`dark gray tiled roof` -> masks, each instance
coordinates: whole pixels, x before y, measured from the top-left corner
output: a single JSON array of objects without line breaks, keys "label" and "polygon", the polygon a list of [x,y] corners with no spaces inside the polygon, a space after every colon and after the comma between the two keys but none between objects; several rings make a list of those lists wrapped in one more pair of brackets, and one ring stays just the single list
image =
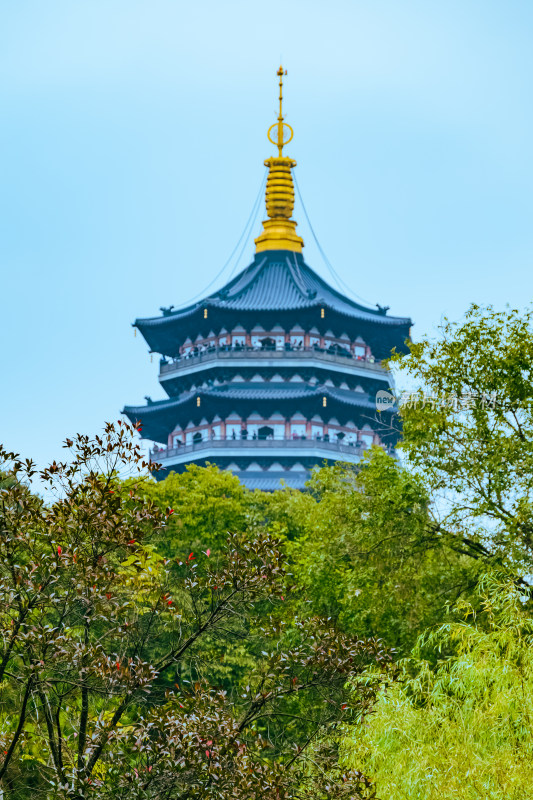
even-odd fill
[{"label": "dark gray tiled roof", "polygon": [[289,471],[277,472],[246,472],[241,472],[235,473],[243,485],[250,489],[257,489],[268,492],[282,489],[284,482],[289,488],[301,490],[305,488],[305,483],[309,480],[310,476],[308,472],[293,472]]},{"label": "dark gray tiled roof", "polygon": [[242,400],[286,400],[325,395],[341,402],[356,406],[375,409],[375,399],[362,392],[342,389],[323,385],[311,386],[305,384],[301,386],[295,386],[284,384],[276,384],[264,386],[257,383],[243,383],[239,383],[188,392],[180,396],[159,401],[155,401],[142,406],[126,406],[123,413],[135,418],[155,414],[159,411],[175,408],[187,403],[192,399],[198,397],[224,398]]},{"label": "dark gray tiled roof", "polygon": [[[293,409],[315,413],[323,407],[322,397],[328,398],[328,410],[334,417],[343,411],[351,418],[352,414],[367,419],[374,418],[376,413],[375,398],[361,392],[320,385],[312,387],[305,385],[299,387],[285,386],[281,384],[264,387],[255,383],[224,386],[188,392],[179,397],[149,403],[142,406],[126,406],[122,412],[134,423],[141,420],[143,437],[164,443],[169,433],[179,421],[183,424],[192,419],[215,413],[227,414],[240,407],[244,410],[252,407],[269,406],[271,414],[273,403],[275,410],[281,409],[287,400]],[[397,409],[389,408],[383,414],[388,417]],[[197,397],[201,398],[201,406],[197,406]],[[238,405],[245,402],[245,406]]]},{"label": "dark gray tiled roof", "polygon": [[410,325],[411,321],[407,318],[390,317],[381,311],[364,307],[331,287],[305,263],[302,256],[286,251],[272,251],[256,255],[252,263],[220,290],[185,308],[153,318],[138,319],[135,324],[142,328],[162,325],[190,316],[204,306],[232,310],[261,311],[303,309],[321,305],[351,317],[387,326]]}]

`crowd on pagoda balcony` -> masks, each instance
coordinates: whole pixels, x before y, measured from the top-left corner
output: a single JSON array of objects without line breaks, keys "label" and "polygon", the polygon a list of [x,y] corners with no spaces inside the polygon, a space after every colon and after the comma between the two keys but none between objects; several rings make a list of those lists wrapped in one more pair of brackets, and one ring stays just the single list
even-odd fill
[{"label": "crowd on pagoda balcony", "polygon": [[[277,336],[276,339],[269,337],[258,338],[240,335],[231,337],[222,337],[218,339],[182,346],[180,353],[174,357],[173,362],[178,363],[184,360],[199,358],[204,355],[219,352],[312,352],[329,354],[364,362],[374,363],[375,359],[367,346],[361,343],[354,343],[310,336],[291,336],[288,340],[284,337]],[[162,359],[161,364],[165,365],[169,363],[166,359]]]},{"label": "crowd on pagoda balcony", "polygon": [[351,421],[342,426],[334,419],[328,422],[317,419],[308,420],[299,415],[285,420],[281,415],[271,419],[261,419],[255,416],[251,419],[218,419],[198,425],[188,425],[185,429],[177,428],[168,436],[168,449],[177,449],[211,441],[303,441],[341,445],[363,450],[374,444],[382,445],[377,433],[366,424],[361,428],[357,428]]},{"label": "crowd on pagoda balcony", "polygon": [[293,433],[288,436],[276,437],[272,434],[261,435],[256,432],[250,433],[244,426],[239,433],[233,431],[225,436],[212,432],[207,439],[199,432],[194,433],[189,441],[185,442],[179,437],[174,437],[172,444],[167,447],[154,446],[152,452],[153,456],[175,453],[182,451],[187,452],[201,445],[205,447],[210,441],[235,443],[238,441],[242,442],[265,441],[293,442],[304,441],[329,444],[352,448],[355,455],[360,455],[372,445],[376,444],[390,454],[395,454],[394,445],[384,443],[376,439],[373,443],[360,439],[349,441],[345,441],[342,433],[322,434],[317,433],[310,437],[304,434]]}]

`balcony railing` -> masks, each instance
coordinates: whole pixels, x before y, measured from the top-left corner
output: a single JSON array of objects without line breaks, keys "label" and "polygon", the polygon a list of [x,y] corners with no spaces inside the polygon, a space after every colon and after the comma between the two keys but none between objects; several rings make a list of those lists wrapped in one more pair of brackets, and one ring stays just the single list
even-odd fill
[{"label": "balcony railing", "polygon": [[325,454],[330,453],[336,456],[343,454],[349,455],[352,459],[362,455],[366,448],[364,444],[350,443],[343,443],[339,441],[324,441],[324,439],[291,438],[277,439],[255,439],[251,438],[239,439],[229,437],[225,439],[208,439],[172,448],[150,450],[151,461],[163,463],[169,459],[174,459],[191,454],[210,451],[215,452],[234,450],[262,451],[266,455],[268,451],[283,450],[288,455],[297,451],[303,452],[319,451]]},{"label": "balcony railing", "polygon": [[287,360],[305,359],[307,361],[318,360],[325,363],[341,365],[345,367],[359,367],[377,372],[384,372],[380,362],[368,358],[355,356],[350,352],[339,347],[333,351],[315,347],[295,347],[279,349],[271,348],[256,348],[244,346],[225,346],[208,348],[204,350],[179,357],[170,362],[165,359],[160,360],[160,375],[165,376],[171,373],[187,370],[200,364],[221,360],[242,361],[266,361],[273,360],[277,363]]}]

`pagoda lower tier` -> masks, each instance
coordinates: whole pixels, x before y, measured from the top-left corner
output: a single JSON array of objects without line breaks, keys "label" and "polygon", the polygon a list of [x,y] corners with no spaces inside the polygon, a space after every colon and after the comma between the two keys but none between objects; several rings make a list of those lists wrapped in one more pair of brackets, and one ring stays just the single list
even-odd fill
[{"label": "pagoda lower tier", "polygon": [[[141,435],[157,443],[151,452],[151,459],[163,465],[157,477],[163,477],[171,471],[182,472],[190,462],[199,464],[216,463],[220,468],[232,470],[248,487],[269,490],[280,487],[280,480],[295,488],[303,488],[314,466],[339,461],[357,463],[367,448],[377,444],[393,452],[399,435],[393,424],[393,408],[377,412],[375,394],[323,385],[293,384],[289,381],[255,383],[240,382],[214,387],[206,387],[165,400],[138,407],[126,407],[124,411],[130,420],[141,425]],[[377,381],[376,391],[385,388],[386,383]]]}]

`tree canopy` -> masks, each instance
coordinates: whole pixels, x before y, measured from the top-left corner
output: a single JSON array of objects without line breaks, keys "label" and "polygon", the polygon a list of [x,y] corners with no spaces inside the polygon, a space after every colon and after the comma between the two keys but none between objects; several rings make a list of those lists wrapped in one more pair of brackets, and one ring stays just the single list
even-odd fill
[{"label": "tree canopy", "polygon": [[[0,785],[6,800],[28,798],[174,800],[315,800],[338,799],[431,800],[450,795],[462,800],[526,800],[531,785],[532,609],[533,342],[531,314],[472,307],[460,324],[445,321],[437,340],[423,339],[391,362],[414,381],[416,389],[401,406],[397,423],[404,433],[399,460],[375,446],[358,465],[337,464],[316,469],[305,491],[249,492],[229,472],[194,466],[157,482],[152,477],[158,467],[145,461],[130,425],[108,424],[100,437],[77,436],[65,443],[69,456],[41,471],[15,454],[0,450]],[[29,489],[32,478],[47,486],[45,501]]]},{"label": "tree canopy", "polygon": [[[379,790],[379,796],[391,800],[439,800],[445,796],[460,800],[529,800],[533,783],[533,619],[524,607],[524,598],[513,581],[491,574],[483,577],[478,586],[481,609],[479,614],[470,603],[461,601],[456,609],[460,620],[447,622],[421,637],[410,658],[401,661],[399,679],[380,699],[365,728],[347,737],[344,743],[344,763],[357,765],[371,776]],[[422,654],[432,650],[433,659],[427,660]]]},{"label": "tree canopy", "polygon": [[[167,554],[169,540],[157,549],[175,512],[148,497],[145,474],[123,482],[120,476],[130,469],[148,469],[129,426],[108,424],[102,437],[79,436],[66,443],[72,458],[46,468],[40,476],[57,498],[47,505],[29,492],[21,479],[34,476],[34,466],[4,452],[15,480],[3,482],[0,501],[0,679],[2,690],[0,713],[0,779],[12,798],[27,797],[28,793],[57,798],[178,798],[327,797],[333,790],[337,796],[363,796],[367,782],[355,772],[348,776],[339,769],[333,750],[326,748],[317,774],[308,766],[307,749],[345,719],[358,718],[371,708],[379,682],[366,680],[355,695],[348,684],[372,665],[384,669],[390,657],[379,640],[351,636],[318,616],[286,619],[283,609],[289,586],[283,542],[264,527],[226,532],[211,531],[213,546],[196,552],[177,543],[171,558]],[[220,685],[213,663],[245,642],[249,660],[227,689]],[[209,519],[227,520],[224,495],[221,509],[203,509]],[[197,539],[207,533],[194,527]]]}]

